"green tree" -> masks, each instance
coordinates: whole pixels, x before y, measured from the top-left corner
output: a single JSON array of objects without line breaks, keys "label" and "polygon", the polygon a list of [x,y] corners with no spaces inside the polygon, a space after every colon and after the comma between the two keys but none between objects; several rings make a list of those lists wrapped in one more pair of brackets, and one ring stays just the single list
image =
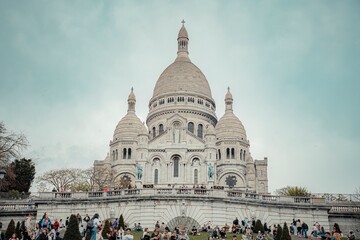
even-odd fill
[{"label": "green tree", "polygon": [[17,236],[20,240],[22,237],[21,230],[20,229],[20,225],[21,225],[19,221],[18,221],[16,225],[16,227],[15,232]]},{"label": "green tree", "polygon": [[292,186],[288,186],[283,188],[282,188],[275,191],[276,193],[277,194],[281,196],[292,196],[303,197],[307,197],[311,195],[311,193],[304,187]]},{"label": "green tree", "polygon": [[264,227],[260,219],[258,219],[255,224],[254,229],[254,233],[258,233],[258,231],[261,231],[261,233],[264,233]]},{"label": "green tree", "polygon": [[119,218],[119,221],[118,228],[122,227],[124,229],[125,228],[125,224],[124,219],[122,213]]},{"label": "green tree", "polygon": [[64,236],[63,240],[82,240],[82,238],[79,229],[79,224],[76,216],[75,215],[71,215],[68,226],[64,235]]},{"label": "green tree", "polygon": [[15,230],[16,230],[15,225],[15,223],[13,219],[12,218],[8,226],[5,234],[5,238],[7,239],[11,238],[12,234],[16,233]]},{"label": "green tree", "polygon": [[280,225],[278,225],[276,235],[274,239],[275,240],[281,240],[282,233],[282,229]]},{"label": "green tree", "polygon": [[35,166],[34,162],[30,159],[27,159],[23,158],[19,160],[17,159],[12,163],[10,164],[14,167],[15,171],[15,175],[16,175],[14,183],[12,187],[12,189],[16,190],[20,192],[24,192],[26,193],[28,192],[35,177]]},{"label": "green tree", "polygon": [[289,233],[289,229],[286,222],[285,221],[283,226],[282,233],[280,240],[291,240],[291,237]]},{"label": "green tree", "polygon": [[104,239],[108,239],[108,238],[107,234],[110,233],[110,224],[109,220],[106,220],[102,231],[102,236]]},{"label": "green tree", "polygon": [[4,179],[0,180],[0,192],[7,192],[11,190],[12,188],[12,186],[16,178],[15,170],[13,165],[10,164],[3,166],[2,167],[0,163],[0,168],[4,169],[6,172]]}]

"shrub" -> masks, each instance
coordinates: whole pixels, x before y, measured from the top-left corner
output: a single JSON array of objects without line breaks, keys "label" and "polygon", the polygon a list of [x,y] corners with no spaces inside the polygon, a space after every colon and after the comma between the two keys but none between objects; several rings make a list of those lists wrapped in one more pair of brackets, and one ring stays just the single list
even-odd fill
[{"label": "shrub", "polygon": [[13,219],[12,219],[9,224],[6,231],[5,236],[6,240],[7,239],[11,238],[12,234],[14,234],[16,229],[15,228],[15,223]]},{"label": "shrub", "polygon": [[283,226],[282,233],[280,240],[291,240],[291,237],[289,233],[289,229],[286,222],[285,222]]},{"label": "shrub", "polygon": [[109,238],[107,236],[108,233],[110,233],[110,221],[108,220],[106,220],[102,231],[102,237],[105,239]]},{"label": "shrub", "polygon": [[64,236],[63,240],[82,240],[81,234],[80,234],[78,221],[76,216],[75,215],[71,215],[70,220],[65,233]]}]

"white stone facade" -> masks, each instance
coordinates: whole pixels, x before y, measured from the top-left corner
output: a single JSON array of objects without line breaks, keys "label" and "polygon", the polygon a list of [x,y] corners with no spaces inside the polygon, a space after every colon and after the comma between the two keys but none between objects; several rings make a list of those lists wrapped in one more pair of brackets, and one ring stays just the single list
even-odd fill
[{"label": "white stone facade", "polygon": [[135,113],[136,98],[132,88],[128,101],[128,113],[119,122],[115,129],[113,138],[110,142],[110,152],[104,160],[94,162],[94,168],[102,171],[105,167],[113,176],[113,181],[107,184],[115,189],[122,178],[130,179],[133,184],[138,186],[149,185],[156,187],[167,187],[184,185],[190,187],[201,185],[207,187],[216,186],[260,193],[268,193],[267,164],[267,159],[254,161],[250,153],[250,145],[243,125],[233,112],[233,99],[229,88],[225,98],[226,112],[218,121],[215,113],[216,107],[209,84],[204,74],[191,61],[188,56],[188,34],[183,24],[179,32],[177,57],[173,63],[168,66],[160,76],[155,86],[152,97],[149,102],[149,113],[146,120],[146,127]]}]

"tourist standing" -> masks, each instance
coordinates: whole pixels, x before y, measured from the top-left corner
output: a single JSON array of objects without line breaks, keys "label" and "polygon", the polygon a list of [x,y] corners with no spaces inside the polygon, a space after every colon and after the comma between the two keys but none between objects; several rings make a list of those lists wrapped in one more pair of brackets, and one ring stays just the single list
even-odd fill
[{"label": "tourist standing", "polygon": [[12,237],[8,239],[11,240],[19,240],[19,237],[18,239],[15,233],[11,235],[13,236]]},{"label": "tourist standing", "polygon": [[99,221],[99,214],[97,213],[96,212],[90,221],[91,229],[90,228],[91,232],[91,236],[90,240],[96,240],[96,238],[98,227],[100,222]]},{"label": "tourist standing", "polygon": [[348,238],[348,240],[355,240],[355,236],[352,230],[350,230],[347,236]]},{"label": "tourist standing", "polygon": [[35,239],[37,240],[48,240],[47,232],[47,228],[43,228],[40,235]]},{"label": "tourist standing", "polygon": [[120,226],[118,231],[118,235],[117,239],[122,240],[124,233],[124,228],[123,230],[122,226]]},{"label": "tourist standing", "polygon": [[125,240],[133,240],[134,238],[132,234],[131,236],[131,230],[129,229],[127,229],[126,234],[123,238]]},{"label": "tourist standing", "polygon": [[43,216],[43,217],[40,222],[40,227],[42,228],[46,228],[50,230],[51,222],[50,218],[49,218],[48,214],[45,213]]}]

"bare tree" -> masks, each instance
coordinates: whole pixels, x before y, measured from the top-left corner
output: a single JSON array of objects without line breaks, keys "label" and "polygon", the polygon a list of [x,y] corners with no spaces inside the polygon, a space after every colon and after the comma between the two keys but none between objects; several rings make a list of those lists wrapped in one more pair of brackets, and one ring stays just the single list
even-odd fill
[{"label": "bare tree", "polygon": [[360,186],[356,188],[354,192],[356,194],[360,194]]},{"label": "bare tree", "polygon": [[13,132],[8,132],[3,122],[0,122],[0,164],[4,165],[8,163],[11,158],[19,158],[22,150],[26,149],[29,146],[28,141],[24,134],[17,134]]},{"label": "bare tree", "polygon": [[102,189],[105,187],[109,187],[111,184],[113,180],[112,174],[110,170],[108,168],[104,167],[99,167],[95,168],[92,168],[92,175],[90,181],[94,182],[93,183],[93,187],[99,187],[97,188]]},{"label": "bare tree", "polygon": [[82,170],[80,169],[60,169],[58,170],[51,170],[46,172],[37,178],[37,182],[39,186],[44,183],[50,184],[52,186],[58,191],[65,191],[70,190],[72,184],[76,182],[78,179],[78,177],[81,178]]}]

